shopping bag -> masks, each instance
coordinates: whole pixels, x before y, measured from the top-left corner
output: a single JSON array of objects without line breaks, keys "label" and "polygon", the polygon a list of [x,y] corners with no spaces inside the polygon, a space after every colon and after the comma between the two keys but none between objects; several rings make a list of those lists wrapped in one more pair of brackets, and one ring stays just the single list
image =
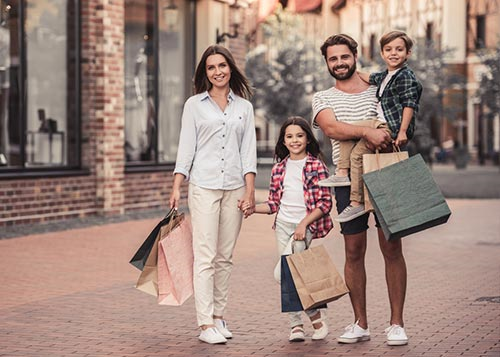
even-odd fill
[{"label": "shopping bag", "polygon": [[[408,152],[404,151],[400,151],[396,146],[394,152],[388,153],[378,153],[378,151],[373,154],[363,154],[363,173],[366,173],[386,167],[401,161],[408,159]],[[372,211],[374,210],[369,197],[368,191],[364,183],[364,199],[365,211]]]},{"label": "shopping bag", "polygon": [[132,258],[129,263],[133,265],[137,268],[142,271],[156,239],[162,226],[167,225],[174,213],[176,209],[171,209],[167,214],[156,226],[151,232],[143,243],[139,248]]},{"label": "shopping bag", "polygon": [[176,227],[167,235],[162,238],[159,243],[158,262],[157,266],[158,280],[158,303],[162,305],[182,305],[193,293],[193,262],[192,229],[188,220],[183,219],[181,223]]},{"label": "shopping bag", "polygon": [[288,264],[286,255],[281,255],[281,300],[282,312],[289,312],[304,311],[294,283]]},{"label": "shopping bag", "polygon": [[363,177],[379,222],[387,240],[397,239],[447,222],[451,213],[446,201],[434,180],[430,171],[420,154],[418,154],[400,162],[373,172],[365,173]]},{"label": "shopping bag", "polygon": [[185,215],[175,212],[168,223],[160,228],[159,234],[157,235],[143,269],[139,277],[135,287],[139,290],[156,297],[158,296],[158,276],[157,272],[158,254],[158,245],[160,240],[171,232],[173,228],[180,224]]},{"label": "shopping bag", "polygon": [[314,308],[323,308],[326,303],[336,300],[349,292],[348,289],[325,248],[322,244],[308,249],[302,252],[290,255],[286,257],[293,280],[299,297],[303,307],[306,310]]}]

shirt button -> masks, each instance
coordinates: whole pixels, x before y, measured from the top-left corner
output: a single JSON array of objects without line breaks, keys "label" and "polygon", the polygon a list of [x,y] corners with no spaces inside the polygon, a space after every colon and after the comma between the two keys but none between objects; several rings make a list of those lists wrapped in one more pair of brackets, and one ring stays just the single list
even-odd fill
[{"label": "shirt button", "polygon": [[222,137],[225,137],[225,134],[223,134]]},{"label": "shirt button", "polygon": [[225,123],[224,121],[223,125],[227,124]]},{"label": "shirt button", "polygon": [[221,173],[224,173],[224,170],[221,170]]},{"label": "shirt button", "polygon": [[223,150],[225,147],[222,147]]},{"label": "shirt button", "polygon": [[224,158],[222,158],[222,161],[224,161]]},{"label": "shirt button", "polygon": [[227,115],[227,113],[224,113],[224,115]]}]

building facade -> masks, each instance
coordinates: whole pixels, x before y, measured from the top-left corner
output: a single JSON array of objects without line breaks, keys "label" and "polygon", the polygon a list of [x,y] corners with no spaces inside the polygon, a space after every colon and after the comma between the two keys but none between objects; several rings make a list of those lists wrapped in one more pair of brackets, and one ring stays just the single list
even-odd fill
[{"label": "building facade", "polygon": [[140,209],[167,209],[177,149],[183,103],[192,93],[192,78],[197,60],[206,47],[219,41],[232,49],[239,64],[243,66],[247,43],[243,36],[232,36],[246,32],[247,23],[241,21],[250,10],[249,1],[179,0],[0,0],[0,226],[43,222],[95,215],[117,215]]}]

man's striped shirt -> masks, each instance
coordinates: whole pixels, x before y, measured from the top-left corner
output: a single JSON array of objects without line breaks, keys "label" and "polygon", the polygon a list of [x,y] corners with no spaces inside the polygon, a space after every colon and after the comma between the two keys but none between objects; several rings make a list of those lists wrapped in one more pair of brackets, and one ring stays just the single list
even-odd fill
[{"label": "man's striped shirt", "polygon": [[[373,119],[377,117],[377,109],[376,86],[370,86],[365,91],[358,93],[347,93],[339,90],[334,87],[315,93],[312,100],[313,118],[313,128],[319,128],[316,122],[316,117],[321,110],[332,109],[336,119],[343,122]],[[332,151],[332,162],[336,165],[339,158],[340,148],[337,140],[331,139]]]}]

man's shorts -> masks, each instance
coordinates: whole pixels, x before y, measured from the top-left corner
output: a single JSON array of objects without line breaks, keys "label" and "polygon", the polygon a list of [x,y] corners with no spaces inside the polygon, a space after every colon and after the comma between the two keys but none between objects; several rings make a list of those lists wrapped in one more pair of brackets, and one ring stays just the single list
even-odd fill
[{"label": "man's shorts", "polygon": [[[365,231],[369,228],[368,224],[369,212],[348,222],[340,223],[341,227],[340,233],[344,235],[350,235],[360,233]],[[335,187],[335,196],[337,212],[340,213],[349,205],[350,201],[350,186],[346,186],[342,187]],[[379,221],[374,213],[376,223],[376,227],[380,227]]]}]

